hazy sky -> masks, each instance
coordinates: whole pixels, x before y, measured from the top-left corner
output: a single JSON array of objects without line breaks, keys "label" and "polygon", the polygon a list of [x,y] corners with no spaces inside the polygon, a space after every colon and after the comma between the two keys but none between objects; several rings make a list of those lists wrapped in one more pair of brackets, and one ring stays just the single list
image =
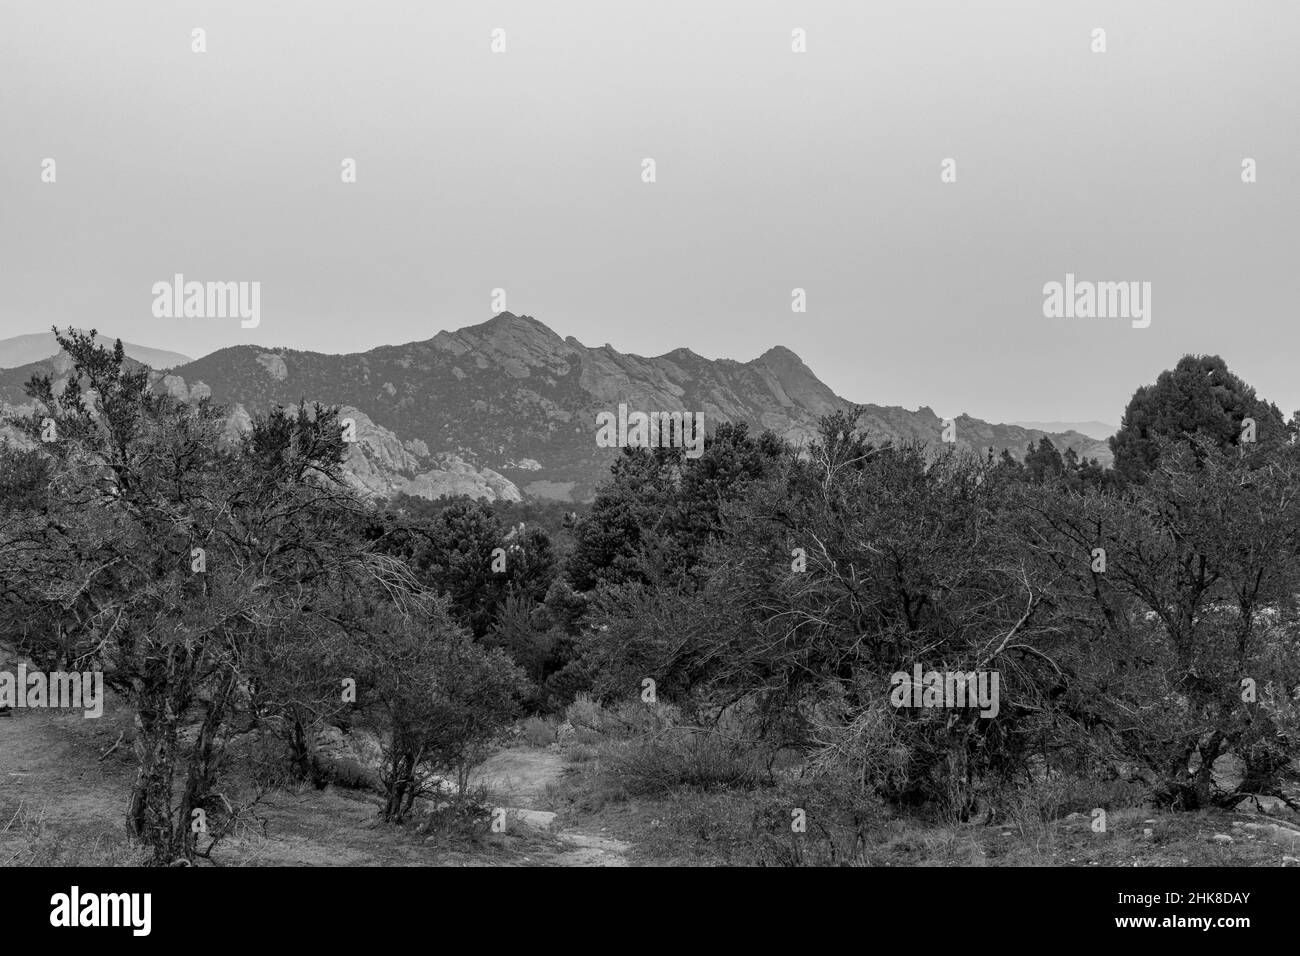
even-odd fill
[{"label": "hazy sky", "polygon": [[[505,288],[508,307],[588,343],[653,356],[684,345],[706,356],[749,360],[777,343],[790,347],[846,398],[991,419],[1118,419],[1130,393],[1187,352],[1214,352],[1287,413],[1300,406],[1300,118],[1300,4],[1292,0],[1068,2],[770,2],[741,0],[390,2],[0,0],[0,336],[92,323],[132,342],[197,355],[240,342],[339,352],[420,339],[490,318],[492,288]],[[261,326],[245,330],[236,319],[155,319],[151,286],[180,272],[193,281],[261,281]],[[1082,280],[1151,282],[1151,327],[1114,319],[1045,319],[1043,285],[1070,272]],[[807,314],[791,313],[791,288],[807,289]],[[340,182],[344,157],[357,160],[357,183]],[[957,182],[940,183],[940,162],[956,159]],[[1241,182],[1242,158],[1256,159],[1258,182]],[[807,53],[792,53],[792,29],[807,30]],[[193,28],[206,29],[206,53],[191,52]],[[56,160],[57,182],[41,182],[43,159]],[[643,158],[655,159],[657,182],[642,183]],[[506,53],[490,52],[494,28],[505,30]],[[1105,29],[1106,53],[1091,52],[1096,27]]]}]

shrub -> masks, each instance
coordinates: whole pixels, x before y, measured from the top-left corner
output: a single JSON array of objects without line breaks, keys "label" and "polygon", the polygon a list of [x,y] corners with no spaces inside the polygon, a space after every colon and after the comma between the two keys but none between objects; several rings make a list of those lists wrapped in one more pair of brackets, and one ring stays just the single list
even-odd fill
[{"label": "shrub", "polygon": [[434,838],[434,842],[444,844],[479,843],[489,830],[492,812],[485,789],[480,787],[464,793],[457,793],[447,800],[442,801],[429,811],[419,829],[420,833]]},{"label": "shrub", "polygon": [[[752,822],[759,864],[765,865],[790,866],[867,865],[871,833],[887,821],[888,813],[882,798],[857,780],[837,775],[825,775],[781,782],[780,786],[764,794],[754,812]],[[795,831],[796,819],[802,824],[803,830]]]},{"label": "shrub", "polygon": [[529,744],[536,747],[545,747],[557,742],[558,724],[553,718],[540,718],[535,716],[527,719],[524,723],[522,729],[522,735]]},{"label": "shrub", "polygon": [[759,751],[745,743],[697,728],[674,728],[631,741],[614,754],[610,761],[611,770],[621,778],[629,793],[645,795],[662,793],[681,787],[709,790],[726,789],[751,790],[764,782],[764,768]]},{"label": "shrub", "polygon": [[579,693],[573,702],[569,704],[565,711],[565,720],[577,730],[585,729],[598,732],[602,731],[605,721],[605,716],[603,707],[587,693]]},{"label": "shrub", "polygon": [[1073,813],[1089,814],[1095,807],[1111,811],[1141,806],[1149,795],[1149,787],[1143,782],[1135,780],[1109,780],[1071,775],[1054,775],[1049,778],[1032,781],[1022,786],[1015,794],[1010,806],[1011,816],[1017,820],[1036,820],[1044,822],[1061,819]]},{"label": "shrub", "polygon": [[367,767],[354,758],[344,756],[332,758],[321,758],[318,768],[318,779],[322,782],[344,789],[357,790],[380,790],[382,785],[380,774],[371,768]]},{"label": "shrub", "polygon": [[423,602],[406,615],[386,611],[376,615],[379,626],[369,651],[371,688],[385,725],[382,782],[385,794],[384,819],[390,823],[401,820],[438,774],[453,773],[462,795],[467,788],[469,770],[486,755],[487,746],[513,716],[528,686],[524,674],[500,648],[485,648],[452,621],[445,600]]}]

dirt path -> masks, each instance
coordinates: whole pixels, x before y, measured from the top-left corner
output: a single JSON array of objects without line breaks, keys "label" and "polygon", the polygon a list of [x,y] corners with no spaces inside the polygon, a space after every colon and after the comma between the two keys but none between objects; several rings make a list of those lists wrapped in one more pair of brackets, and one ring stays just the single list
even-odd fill
[{"label": "dirt path", "polygon": [[[125,838],[124,815],[135,768],[129,742],[130,717],[110,700],[102,718],[89,720],[78,714],[46,709],[16,710],[0,718],[0,866],[25,863],[52,865],[129,865],[141,862],[144,855]],[[374,800],[346,790],[310,791],[299,793],[277,792],[268,796],[249,819],[249,827],[217,853],[229,865],[465,865],[465,860],[438,858],[406,834],[377,827]],[[116,750],[110,750],[126,731],[126,737]]]},{"label": "dirt path", "polygon": [[[423,837],[406,828],[392,828],[378,822],[373,794],[334,789],[272,792],[257,806],[246,829],[223,845],[217,855],[228,865],[277,866],[497,866],[502,865],[625,866],[627,845],[602,835],[555,828],[546,789],[563,775],[565,761],[557,751],[520,748],[499,752],[478,768],[473,779],[486,785],[499,805],[527,812],[510,820],[511,839],[469,853],[426,845]],[[99,721],[50,710],[22,710],[0,718],[0,865],[26,862],[59,865],[131,864],[136,861],[123,836],[123,813],[133,774],[131,751],[125,743],[101,761],[129,724],[124,715],[109,712]]]},{"label": "dirt path", "polygon": [[570,866],[625,867],[629,865],[626,855],[631,846],[627,843],[610,838],[595,836],[578,832],[562,832],[559,838],[571,847],[555,857],[554,864],[558,866]]},{"label": "dirt path", "polygon": [[[555,827],[549,788],[562,777],[566,765],[559,750],[520,746],[496,754],[475,770],[472,780],[487,785],[498,805],[527,811],[507,824],[510,838],[464,849],[439,846],[411,827],[392,827],[379,823],[374,794],[332,788],[272,792],[256,805],[244,830],[221,846],[217,855],[225,865],[290,866],[378,865],[401,866],[490,866],[505,865],[626,866],[626,845],[602,835]],[[0,716],[0,866],[33,863],[51,865],[131,865],[140,854],[125,838],[124,813],[134,775],[130,711],[109,693],[101,719],[87,719],[79,712],[23,708]],[[13,671],[21,660],[11,648],[0,644],[0,669]]]},{"label": "dirt path", "polygon": [[124,744],[102,761],[100,756],[111,749],[122,731],[112,723],[86,719],[80,714],[44,709],[19,709],[0,717],[0,866],[19,863],[74,864],[81,862],[79,848],[90,848],[97,856],[102,849],[125,843],[121,837],[128,790],[133,776],[128,747]]},{"label": "dirt path", "polygon": [[[272,792],[259,803],[249,820],[249,826],[219,849],[218,856],[225,865],[282,866],[499,866],[503,865],[624,866],[626,845],[598,834],[554,827],[546,790],[564,773],[564,761],[559,752],[523,747],[495,754],[476,771],[474,779],[487,785],[500,805],[529,812],[509,822],[510,838],[463,850],[432,845],[411,827],[392,828],[379,823],[373,794],[331,788]],[[134,774],[129,742],[100,759],[131,725],[124,708],[107,707],[101,720],[50,710],[19,710],[0,717],[0,866],[30,863],[50,865],[129,865],[140,862],[125,837],[123,822],[126,800]]]},{"label": "dirt path", "polygon": [[570,828],[552,829],[555,813],[549,795],[550,788],[557,784],[565,771],[565,760],[558,749],[517,747],[497,753],[477,768],[471,776],[471,783],[484,785],[496,800],[511,809],[525,811],[521,814],[507,814],[518,824],[547,830],[561,842],[563,848],[547,856],[545,864],[568,867],[585,866],[620,867],[629,865],[626,855],[631,846],[619,840]]}]

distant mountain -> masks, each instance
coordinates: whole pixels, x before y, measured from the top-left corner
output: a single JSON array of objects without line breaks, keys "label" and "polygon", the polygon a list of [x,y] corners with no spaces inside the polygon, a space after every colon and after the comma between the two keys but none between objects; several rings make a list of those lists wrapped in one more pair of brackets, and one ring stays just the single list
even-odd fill
[{"label": "distant mountain", "polygon": [[[0,369],[14,368],[52,358],[61,351],[52,331],[17,336],[0,340]],[[179,354],[136,345],[123,341],[123,348],[128,357],[157,369],[166,369],[190,362],[190,357]],[[111,347],[116,337],[100,332],[96,340]]]},{"label": "distant mountain", "polygon": [[[534,318],[503,313],[486,322],[421,341],[344,355],[244,346],[227,348],[157,375],[158,386],[186,399],[207,396],[231,408],[231,428],[243,427],[251,414],[302,401],[344,406],[358,424],[358,443],[349,456],[353,484],[373,495],[404,491],[433,498],[445,492],[512,499],[520,495],[563,500],[589,500],[619,451],[596,446],[596,414],[626,404],[630,410],[703,412],[707,429],[722,421],[742,421],[800,443],[812,439],[819,417],[851,403],[832,392],[790,349],[775,346],[752,361],[708,360],[683,347],[655,358],[624,354],[607,345],[595,349],[559,335]],[[932,410],[865,405],[861,424],[874,438],[938,443],[943,423]],[[1012,425],[991,424],[963,415],[956,419],[957,445],[980,450],[1008,448],[1018,458],[1043,432]],[[1050,435],[1056,445],[1108,463],[1111,455],[1105,444],[1075,433]],[[21,385],[34,369],[0,372],[0,402],[22,403]]]},{"label": "distant mountain", "polygon": [[1058,432],[1062,433],[1072,431],[1077,432],[1099,441],[1105,440],[1115,434],[1118,430],[1118,426],[1098,421],[1070,422],[1045,422],[1019,421],[1012,424],[1028,429],[1038,430],[1051,433]]}]

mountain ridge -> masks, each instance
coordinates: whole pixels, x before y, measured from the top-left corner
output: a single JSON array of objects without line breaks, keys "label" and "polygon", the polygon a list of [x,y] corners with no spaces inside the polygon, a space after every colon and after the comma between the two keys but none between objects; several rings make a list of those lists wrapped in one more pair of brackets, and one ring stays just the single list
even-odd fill
[{"label": "mountain ridge", "polygon": [[[364,352],[335,354],[251,345],[230,346],[166,371],[155,372],[156,386],[188,400],[207,397],[230,408],[232,428],[245,427],[249,416],[274,406],[316,401],[353,410],[358,421],[358,446],[350,451],[350,470],[359,489],[375,496],[403,491],[434,498],[440,493],[472,493],[484,497],[589,500],[618,452],[595,445],[595,415],[625,404],[630,410],[703,412],[707,429],[722,421],[744,422],[800,444],[813,439],[819,417],[855,404],[833,392],[788,346],[774,345],[752,360],[708,359],[682,346],[652,357],[620,352],[610,344],[588,347],[572,336],[563,338],[536,318],[503,312],[483,322],[400,345],[381,345]],[[927,406],[915,410],[861,403],[863,429],[878,440],[938,442],[944,422]],[[1018,458],[1043,432],[957,416],[957,445],[980,451],[1008,449]],[[1078,432],[1049,435],[1058,447],[1109,462],[1109,449]],[[21,404],[21,385],[31,374],[19,369],[0,372],[0,401]]]},{"label": "mountain ridge", "polygon": [[[48,331],[14,336],[0,340],[0,369],[16,368],[54,358],[61,350],[53,333]],[[123,341],[124,352],[131,358],[157,369],[165,369],[193,361],[189,356]],[[97,330],[97,342],[110,345],[118,338]]]},{"label": "mountain ridge", "polygon": [[1087,436],[1096,440],[1104,440],[1115,434],[1120,428],[1116,425],[1094,420],[1088,421],[1017,421],[1010,423],[1021,427],[1049,432],[1063,432],[1074,431]]}]

